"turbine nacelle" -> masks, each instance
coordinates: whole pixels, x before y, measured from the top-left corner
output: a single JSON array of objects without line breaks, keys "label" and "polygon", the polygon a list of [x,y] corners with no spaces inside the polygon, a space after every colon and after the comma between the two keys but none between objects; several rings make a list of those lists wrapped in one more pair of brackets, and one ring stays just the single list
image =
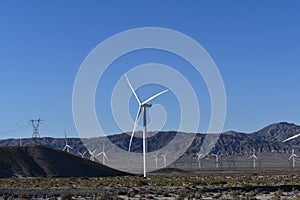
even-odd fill
[{"label": "turbine nacelle", "polygon": [[139,106],[148,108],[152,107],[152,104],[142,104]]}]

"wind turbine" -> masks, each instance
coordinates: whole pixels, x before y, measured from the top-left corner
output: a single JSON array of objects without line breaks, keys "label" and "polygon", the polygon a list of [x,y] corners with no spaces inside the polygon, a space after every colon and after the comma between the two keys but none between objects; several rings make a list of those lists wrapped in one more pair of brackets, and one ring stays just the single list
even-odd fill
[{"label": "wind turbine", "polygon": [[161,157],[163,157],[164,165],[165,169],[167,167],[166,160],[166,154],[161,154]]},{"label": "wind turbine", "polygon": [[95,154],[97,150],[97,149],[98,148],[94,149],[92,152],[89,148],[88,151],[90,155],[90,159],[91,161],[95,161]]},{"label": "wind turbine", "polygon": [[199,152],[197,153],[196,154],[198,162],[199,168],[200,170],[201,167],[201,160],[204,156],[204,154]]},{"label": "wind turbine", "polygon": [[212,156],[214,156],[216,160],[216,168],[220,167],[219,166],[219,157],[218,156],[219,152],[215,154],[212,154]]},{"label": "wind turbine", "polygon": [[86,153],[86,151],[82,152],[84,153],[79,152],[79,155],[82,157],[80,158],[84,158],[84,156]]},{"label": "wind turbine", "polygon": [[143,102],[141,102],[141,101],[133,88],[126,74],[125,75],[126,79],[130,88],[136,99],[139,104],[139,108],[137,113],[133,129],[130,140],[129,147],[129,151],[130,151],[133,138],[140,116],[142,109],[143,109],[143,150],[143,159],[144,167],[143,165],[144,176],[146,179],[147,175],[147,171],[146,154],[146,131],[147,133],[146,126],[147,126],[146,119],[146,108],[150,108],[152,104],[148,104],[149,102],[162,94],[168,91],[169,90],[165,90],[154,95]]},{"label": "wind turbine", "polygon": [[65,137],[65,145],[63,149],[64,152],[65,150],[69,153],[71,148],[72,150],[73,148],[69,145],[68,145],[66,133],[66,131],[64,131]]},{"label": "wind turbine", "polygon": [[255,156],[255,151],[253,148],[253,154],[250,156],[249,157],[250,160],[252,157],[253,161],[253,168],[256,168],[256,160],[258,159],[256,155]]},{"label": "wind turbine", "polygon": [[156,155],[152,155],[152,156],[155,160],[155,163],[157,169],[158,167],[158,157],[159,157],[157,153]]},{"label": "wind turbine", "polygon": [[295,158],[297,157],[299,157],[295,154],[294,149],[292,149],[292,153],[290,157],[289,158],[290,161],[292,158],[292,163],[294,169],[295,167]]},{"label": "wind turbine", "polygon": [[105,148],[105,144],[103,140],[102,152],[98,153],[95,157],[97,157],[101,155],[102,155],[102,164],[105,165],[105,159],[108,160],[108,158],[105,153],[104,148]]},{"label": "wind turbine", "polygon": [[283,143],[298,137],[300,136],[300,133],[299,133],[295,135],[282,141]]}]

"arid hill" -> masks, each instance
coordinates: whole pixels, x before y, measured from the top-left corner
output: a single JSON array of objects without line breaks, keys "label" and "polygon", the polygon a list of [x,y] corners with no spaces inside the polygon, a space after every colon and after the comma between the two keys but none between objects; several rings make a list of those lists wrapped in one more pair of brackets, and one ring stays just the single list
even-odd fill
[{"label": "arid hill", "polygon": [[129,175],[129,174],[119,171],[110,168],[101,164],[85,159],[79,157],[59,150],[52,149],[42,146],[29,146],[27,147],[0,147],[0,178],[19,177],[97,177],[116,176],[120,176]]}]

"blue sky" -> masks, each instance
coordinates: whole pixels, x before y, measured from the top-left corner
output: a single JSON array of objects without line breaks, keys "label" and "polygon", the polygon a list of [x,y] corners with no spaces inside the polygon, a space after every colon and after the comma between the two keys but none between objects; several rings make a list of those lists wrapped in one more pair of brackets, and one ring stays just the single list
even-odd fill
[{"label": "blue sky", "polygon": [[[300,5],[297,1],[242,1],[183,1],[179,2],[169,1],[59,1],[0,1],[0,90],[1,94],[0,115],[0,138],[17,137],[21,134],[25,137],[32,135],[27,120],[39,117],[43,119],[46,128],[41,129],[41,136],[62,136],[63,129],[67,129],[70,135],[77,136],[72,115],[72,91],[76,75],[82,62],[91,50],[102,41],[115,34],[129,29],[141,27],[163,27],[179,31],[193,38],[203,46],[214,60],[220,71],[224,81],[227,95],[227,114],[224,131],[231,130],[247,132],[255,131],[271,123],[285,121],[300,124],[300,110],[299,106],[300,94],[299,76],[300,72],[300,29],[299,25],[300,15],[299,11]],[[141,52],[129,57],[123,62],[128,64],[128,71],[132,63],[165,62],[172,64],[180,62],[168,55],[161,55],[157,52]],[[208,101],[204,100],[203,131],[209,119]],[[106,127],[109,133],[119,132],[112,127]],[[121,75],[117,69],[112,69],[111,73]],[[207,92],[203,91],[202,99],[208,97]],[[97,113],[99,118],[107,113]],[[136,111],[134,107],[131,112],[133,117]],[[173,129],[172,123],[166,128]],[[102,96],[98,93],[97,98]],[[98,107],[104,106],[99,103]],[[22,130],[23,125],[27,127]],[[203,89],[201,85],[199,91]]]}]

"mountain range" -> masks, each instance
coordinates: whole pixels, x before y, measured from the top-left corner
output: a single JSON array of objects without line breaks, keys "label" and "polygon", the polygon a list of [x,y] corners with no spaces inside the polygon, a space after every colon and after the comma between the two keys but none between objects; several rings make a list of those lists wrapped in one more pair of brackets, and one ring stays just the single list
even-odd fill
[{"label": "mountain range", "polygon": [[[251,133],[246,133],[231,131],[226,132],[221,134],[212,152],[213,153],[217,152],[231,154],[239,154],[242,152],[252,151],[254,147],[258,152],[278,152],[280,153],[289,151],[290,148],[299,148],[300,137],[282,144],[282,141],[300,132],[300,126],[291,123],[283,122],[272,124],[258,131]],[[30,146],[37,144],[60,150],[64,148],[65,142],[65,138],[59,138],[44,137],[35,139],[29,138],[25,138],[21,140],[22,146]],[[159,149],[169,143],[175,136],[178,133],[174,131],[162,131],[147,139],[148,151]],[[126,151],[128,147],[131,133],[124,133],[107,136],[110,141]],[[193,142],[185,154],[187,155],[196,153],[200,148],[202,141],[207,134],[197,133]],[[85,148],[80,138],[68,138],[68,144],[73,147],[73,153],[82,152]],[[11,146],[20,146],[20,139],[4,139],[0,141],[0,147]],[[134,138],[132,146],[132,151],[137,152],[141,152],[142,146],[141,138]],[[191,134],[190,132],[185,134]]]},{"label": "mountain range", "polygon": [[[250,156],[254,149],[256,153],[261,158],[265,157],[269,159],[271,154],[277,161],[286,163],[289,153],[294,149],[296,154],[298,154],[300,149],[300,137],[284,143],[282,141],[300,132],[300,126],[291,123],[283,122],[272,124],[258,131],[251,133],[245,133],[230,131],[221,134],[215,145],[211,150],[210,154],[207,155],[208,159],[212,160],[211,153],[218,154],[220,159],[227,160],[233,159],[235,160],[240,159],[249,160],[249,154]],[[178,133],[174,131],[164,131],[156,133],[156,134],[149,132],[149,135],[154,135],[147,139],[147,147],[149,152],[160,149],[169,143]],[[22,146],[32,146],[38,144],[53,149],[62,150],[65,144],[65,138],[55,138],[45,137],[32,139],[33,138],[21,139]],[[195,155],[200,149],[203,141],[207,134],[199,133],[195,133],[194,141],[186,151],[176,162],[194,162],[190,160],[195,160]],[[124,133],[107,136],[110,141],[119,147],[124,150],[128,150],[128,146],[131,133]],[[74,149],[70,152],[76,155],[87,150],[80,138],[68,138],[68,144]],[[5,147],[20,146],[20,139],[5,139],[0,141],[0,146]],[[132,152],[142,152],[142,138],[134,138],[132,145]],[[194,134],[192,133],[180,133],[183,134]],[[89,154],[85,156],[89,159]],[[142,133],[137,132],[137,135]]]}]

